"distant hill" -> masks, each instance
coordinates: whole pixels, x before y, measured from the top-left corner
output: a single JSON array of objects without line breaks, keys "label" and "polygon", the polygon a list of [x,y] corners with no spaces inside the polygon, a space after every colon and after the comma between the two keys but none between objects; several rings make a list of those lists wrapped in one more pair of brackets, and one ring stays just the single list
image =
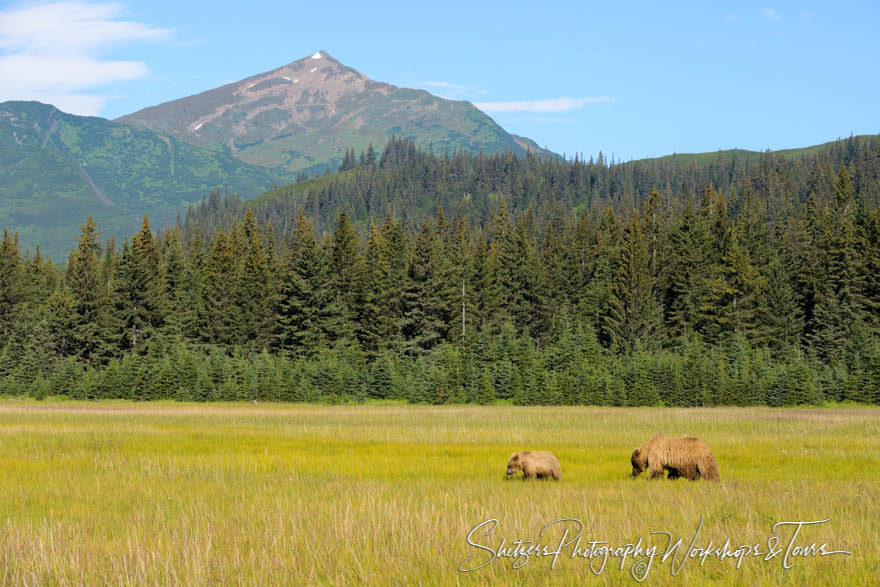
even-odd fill
[{"label": "distant hill", "polygon": [[392,135],[412,140],[420,147],[440,153],[447,149],[453,152],[461,148],[493,154],[507,150],[522,156],[527,150],[550,155],[529,139],[509,134],[491,118],[468,102],[443,99],[423,90],[402,88],[373,80],[336,60],[323,50],[281,67],[198,94],[158,105],[118,118],[119,122],[168,134],[192,144],[215,149],[227,148],[235,157],[252,164],[294,172],[337,169],[348,147],[361,153],[372,143],[379,152]]},{"label": "distant hill", "polygon": [[[694,163],[699,164],[709,164],[721,160],[727,162],[737,159],[744,161],[758,161],[767,151],[753,151],[741,149],[730,149],[711,152],[674,154],[653,158],[640,159],[639,162],[672,162],[684,164]],[[837,140],[807,147],[770,151],[775,156],[785,159],[798,159],[802,157],[820,154],[839,143],[842,139]],[[858,135],[850,138],[860,145],[866,144],[870,141],[875,139],[878,135]]]},{"label": "distant hill", "polygon": [[207,150],[153,131],[112,122],[101,118],[69,115],[52,106],[36,102],[0,102],[0,225],[18,232],[23,247],[31,249],[39,242],[42,252],[63,263],[74,244],[79,228],[89,214],[94,216],[105,236],[127,236],[135,233],[145,213],[155,225],[173,220],[189,204],[199,200],[214,189],[224,188],[250,198],[277,184],[286,184],[294,179],[289,174],[247,164],[220,150]]}]

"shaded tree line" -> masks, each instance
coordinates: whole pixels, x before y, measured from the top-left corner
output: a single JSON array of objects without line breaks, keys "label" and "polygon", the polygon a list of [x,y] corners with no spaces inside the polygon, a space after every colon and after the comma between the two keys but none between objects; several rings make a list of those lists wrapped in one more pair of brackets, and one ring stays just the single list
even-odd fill
[{"label": "shaded tree line", "polygon": [[850,168],[853,189],[870,209],[878,206],[880,190],[880,136],[854,137],[819,147],[781,154],[733,151],[693,156],[684,155],[629,162],[608,161],[601,153],[595,158],[546,158],[531,153],[521,158],[509,153],[490,155],[465,151],[437,154],[417,149],[411,141],[393,137],[379,155],[370,149],[356,157],[352,149],[347,150],[345,172],[301,181],[269,192],[249,202],[215,192],[190,210],[182,224],[190,235],[198,226],[206,235],[218,230],[228,231],[242,219],[245,207],[252,208],[260,225],[271,224],[279,241],[290,234],[300,210],[309,218],[319,236],[333,231],[338,212],[343,210],[359,231],[366,233],[371,217],[380,221],[389,213],[400,220],[407,232],[416,232],[426,217],[435,216],[441,207],[448,218],[463,216],[473,225],[488,228],[496,214],[499,196],[503,196],[510,212],[517,215],[529,209],[539,219],[536,238],[541,241],[545,218],[572,213],[600,218],[607,205],[628,219],[655,188],[662,194],[669,213],[682,214],[686,202],[699,203],[708,184],[723,194],[731,217],[740,216],[750,196],[760,199],[764,221],[775,223],[800,214],[813,196],[823,202],[831,198],[840,165]]}]

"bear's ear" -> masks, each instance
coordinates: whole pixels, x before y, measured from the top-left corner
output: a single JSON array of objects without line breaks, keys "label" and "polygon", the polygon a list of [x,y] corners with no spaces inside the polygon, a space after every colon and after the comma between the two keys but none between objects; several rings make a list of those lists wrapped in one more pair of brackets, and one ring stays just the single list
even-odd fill
[{"label": "bear's ear", "polygon": [[518,453],[513,453],[510,458],[511,461],[518,461],[519,459],[520,454]]},{"label": "bear's ear", "polygon": [[640,448],[636,448],[633,453],[634,458],[635,457],[639,456],[640,452]]}]

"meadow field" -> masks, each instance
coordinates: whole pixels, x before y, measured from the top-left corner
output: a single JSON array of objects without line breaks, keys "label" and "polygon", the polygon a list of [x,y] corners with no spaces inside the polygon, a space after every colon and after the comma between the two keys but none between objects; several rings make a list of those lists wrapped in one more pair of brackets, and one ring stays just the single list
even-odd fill
[{"label": "meadow field", "polygon": [[[635,574],[649,584],[812,584],[875,585],[880,572],[880,410],[873,408],[717,408],[713,409],[382,405],[348,406],[29,401],[0,401],[0,584],[496,584],[636,584]],[[720,467],[723,483],[631,479],[630,452],[656,434],[698,436],[710,443]],[[509,454],[524,449],[550,450],[561,460],[564,481],[524,482],[504,478]],[[503,538],[509,550],[517,540],[538,541],[559,556],[493,557]],[[603,555],[598,541],[621,549],[640,540],[656,554],[621,557],[623,549]],[[697,550],[720,546],[729,538],[728,553],[748,544],[748,556],[723,558]],[[668,537],[683,539],[675,555],[661,561]],[[795,528],[774,523],[827,520],[801,528],[791,544]],[[472,529],[490,519],[498,520],[491,535],[486,524],[466,540]],[[852,553],[818,555],[819,545]],[[580,543],[573,540],[578,521],[583,527]]]}]

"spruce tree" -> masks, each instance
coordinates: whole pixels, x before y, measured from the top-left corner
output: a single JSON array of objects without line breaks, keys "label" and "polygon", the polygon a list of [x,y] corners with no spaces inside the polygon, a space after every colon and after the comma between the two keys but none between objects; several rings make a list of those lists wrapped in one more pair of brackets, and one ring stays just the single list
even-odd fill
[{"label": "spruce tree", "polygon": [[757,340],[771,348],[777,356],[781,356],[790,348],[799,344],[804,325],[803,314],[792,285],[793,281],[792,273],[778,253],[773,252],[766,270],[766,287],[761,294],[761,301],[757,306],[756,316],[758,331]]},{"label": "spruce tree", "polygon": [[359,288],[362,284],[363,260],[359,251],[356,233],[343,209],[338,216],[332,239],[330,262],[330,269],[337,302],[343,308],[345,319],[349,324],[348,328],[353,329],[351,322],[357,313],[356,303],[360,294]]},{"label": "spruce tree", "polygon": [[167,310],[165,318],[165,327],[168,333],[174,336],[182,336],[185,326],[191,319],[187,314],[191,311],[187,294],[187,273],[186,260],[180,239],[181,237],[179,227],[175,226],[166,236],[164,271],[164,287],[167,297]]},{"label": "spruce tree", "polygon": [[167,307],[165,295],[165,283],[161,268],[159,250],[145,216],[141,230],[130,242],[126,241],[121,254],[114,264],[114,274],[110,291],[110,310],[109,323],[106,329],[107,336],[114,346],[126,351],[141,352],[145,350],[145,346],[164,324]]},{"label": "spruce tree", "polygon": [[182,287],[183,295],[181,302],[182,306],[179,312],[181,319],[180,328],[187,338],[199,339],[199,309],[201,301],[202,281],[205,263],[204,245],[201,234],[201,229],[196,229],[188,254],[188,260],[184,274]]},{"label": "spruce tree", "polygon": [[402,316],[402,294],[405,287],[406,275],[409,262],[409,243],[401,222],[395,220],[391,217],[390,210],[380,231],[381,238],[378,252],[382,268],[389,271],[387,280],[383,280],[383,286],[387,287],[382,294],[387,300],[386,312],[393,320],[391,339],[395,339],[397,335],[396,324]]},{"label": "spruce tree", "polygon": [[667,231],[665,226],[666,220],[664,210],[665,203],[663,195],[656,188],[652,189],[644,203],[644,231],[650,257],[650,272],[656,280],[660,274],[660,262],[665,236]]},{"label": "spruce tree", "polygon": [[479,392],[477,398],[477,403],[485,405],[491,403],[495,398],[495,392],[492,375],[487,365],[483,370],[482,377],[480,381]]},{"label": "spruce tree", "polygon": [[270,341],[274,293],[270,278],[270,269],[263,243],[263,234],[256,222],[253,212],[250,208],[246,211],[241,230],[241,239],[244,244],[244,255],[233,292],[234,312],[233,320],[236,340],[238,344],[253,345],[259,348],[265,347]]},{"label": "spruce tree", "polygon": [[455,301],[454,312],[451,313],[448,331],[450,340],[463,340],[467,335],[469,330],[479,327],[478,298],[477,284],[479,277],[474,266],[475,256],[469,225],[463,216],[458,216],[454,221],[451,241],[446,249],[445,257],[448,261],[450,269],[450,277],[453,285]]},{"label": "spruce tree", "polygon": [[638,344],[653,346],[656,342],[655,336],[660,326],[662,317],[661,308],[656,298],[654,281],[650,269],[651,261],[650,250],[637,214],[626,229],[616,262],[616,272],[612,284],[604,326],[612,345],[626,353],[632,352]]},{"label": "spruce tree", "polygon": [[2,241],[0,241],[0,340],[6,340],[9,336],[13,323],[17,319],[19,307],[26,301],[26,287],[24,269],[19,251],[17,233],[12,237],[4,227]]},{"label": "spruce tree", "polygon": [[437,242],[430,224],[426,220],[416,241],[408,272],[407,284],[403,296],[403,315],[399,325],[403,339],[403,351],[408,354],[417,355],[427,352],[441,341],[446,326],[445,313],[450,300],[445,298],[438,270]]},{"label": "spruce tree", "polygon": [[46,300],[57,287],[60,279],[57,267],[50,260],[43,257],[39,245],[35,246],[35,252],[26,269],[27,279],[29,283],[27,289],[28,293],[28,297],[31,301],[40,302]]},{"label": "spruce tree", "polygon": [[562,307],[570,305],[569,294],[572,289],[565,270],[567,262],[566,256],[567,252],[563,238],[564,228],[560,223],[548,222],[545,229],[538,270],[539,290],[549,314]]},{"label": "spruce tree", "polygon": [[318,348],[342,338],[349,332],[344,320],[344,311],[334,293],[332,275],[324,254],[315,240],[311,225],[301,213],[296,220],[296,227],[291,238],[286,267],[280,286],[275,321],[277,325],[276,346],[309,356],[313,355]]},{"label": "spruce tree", "polygon": [[851,333],[851,329],[864,318],[864,274],[860,266],[861,256],[859,252],[862,246],[858,239],[853,220],[854,213],[853,188],[849,172],[845,166],[841,167],[835,187],[835,196],[833,201],[825,210],[821,237],[824,274],[816,289],[816,296],[809,336],[810,342],[822,359],[830,360],[836,357]]},{"label": "spruce tree", "polygon": [[48,330],[48,345],[54,355],[59,358],[77,355],[77,341],[75,333],[80,317],[76,310],[76,301],[66,284],[59,288],[55,290],[47,301],[46,310],[46,318]]},{"label": "spruce tree", "polygon": [[871,212],[866,211],[863,205],[860,217],[860,238],[862,245],[861,257],[859,261],[861,290],[860,295],[864,305],[864,317],[869,327],[876,336],[880,336],[880,209],[876,208]]},{"label": "spruce tree", "polygon": [[206,259],[201,284],[201,293],[198,303],[198,330],[202,341],[209,343],[232,345],[236,340],[233,299],[235,286],[237,282],[237,266],[231,242],[225,232],[220,231],[215,236],[210,253]]},{"label": "spruce tree", "polygon": [[129,276],[133,301],[137,307],[137,311],[143,318],[143,322],[154,329],[160,328],[164,323],[164,316],[166,309],[165,286],[162,277],[161,259],[158,245],[152,233],[146,215],[143,219],[141,230],[131,241],[131,272]]},{"label": "spruce tree", "polygon": [[609,305],[613,282],[617,273],[616,263],[619,257],[619,250],[623,237],[623,231],[618,217],[611,207],[606,207],[600,223],[594,250],[594,260],[592,264],[592,272],[579,311],[587,323],[600,335],[602,343],[607,346],[611,344],[609,333],[605,323],[605,317],[609,312]]},{"label": "spruce tree", "polygon": [[391,339],[395,326],[391,316],[390,289],[390,264],[386,254],[387,244],[371,216],[369,226],[370,230],[365,252],[365,269],[361,276],[362,282],[358,287],[359,296],[356,307],[357,338],[367,353],[372,354]]},{"label": "spruce tree", "polygon": [[[494,278],[498,269],[488,251],[486,241],[481,237],[477,243],[473,257],[472,265],[473,283],[472,287],[473,307],[468,316],[472,313],[474,318],[471,328],[475,331],[487,331],[491,326],[499,322],[502,311],[502,302],[499,289],[495,285]],[[469,296],[466,290],[465,296]]]},{"label": "spruce tree", "polygon": [[[524,278],[522,264],[524,260],[516,258],[516,248],[510,216],[504,198],[500,198],[498,211],[492,225],[491,234],[492,239],[488,251],[488,259],[485,264],[484,297],[489,303],[482,313],[484,327],[495,333],[499,332],[504,321],[515,320],[522,316],[514,316],[514,297],[523,294],[517,282]],[[521,274],[518,280],[514,275],[514,269],[518,265],[522,268],[516,272]],[[527,325],[521,323],[516,325],[520,329]]]},{"label": "spruce tree", "polygon": [[547,304],[547,283],[541,281],[541,260],[532,237],[531,214],[527,211],[516,224],[513,239],[512,264],[505,269],[509,273],[512,290],[510,295],[508,312],[513,322],[520,331],[539,338],[548,331],[550,322],[550,309]]},{"label": "spruce tree", "polygon": [[372,142],[370,142],[367,149],[364,159],[364,165],[371,168],[375,167],[377,162],[374,148]]},{"label": "spruce tree", "polygon": [[76,354],[82,361],[89,363],[98,358],[102,350],[103,336],[102,328],[107,294],[105,286],[101,280],[98,257],[102,253],[95,222],[89,216],[85,224],[81,226],[81,234],[78,238],[78,245],[69,257],[65,280],[74,302],[75,321],[71,334],[76,350]]},{"label": "spruce tree", "polygon": [[741,333],[749,337],[755,337],[757,304],[766,281],[752,264],[747,249],[740,244],[736,231],[731,229],[727,250],[718,263],[711,267],[705,295],[698,310],[702,321],[702,332],[707,341],[717,344],[732,335]]},{"label": "spruce tree", "polygon": [[670,237],[672,261],[665,293],[665,304],[670,335],[683,341],[693,336],[700,324],[700,304],[706,294],[709,269],[706,248],[706,235],[688,201],[684,211]]}]

